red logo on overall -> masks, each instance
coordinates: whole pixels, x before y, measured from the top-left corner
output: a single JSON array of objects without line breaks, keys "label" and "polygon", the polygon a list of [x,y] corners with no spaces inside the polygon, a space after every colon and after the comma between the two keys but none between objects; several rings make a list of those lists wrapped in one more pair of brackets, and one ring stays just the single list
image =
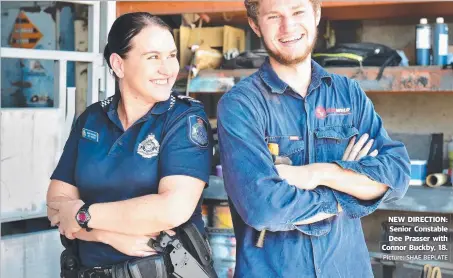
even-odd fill
[{"label": "red logo on overall", "polygon": [[351,109],[349,108],[329,108],[325,109],[324,107],[320,106],[318,106],[315,111],[315,114],[316,118],[320,119],[324,119],[328,116],[336,116],[347,115],[351,114]]},{"label": "red logo on overall", "polygon": [[324,107],[317,107],[315,111],[315,114],[318,119],[323,119],[327,117],[327,113]]}]

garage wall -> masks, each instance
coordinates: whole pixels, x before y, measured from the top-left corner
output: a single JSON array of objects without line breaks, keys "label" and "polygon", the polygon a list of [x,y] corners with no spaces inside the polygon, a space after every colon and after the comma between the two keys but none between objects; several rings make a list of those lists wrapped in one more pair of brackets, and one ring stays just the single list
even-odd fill
[{"label": "garage wall", "polygon": [[447,159],[446,145],[453,135],[453,93],[447,93],[443,94],[426,94],[416,95],[412,94],[386,95],[371,94],[369,95],[375,106],[376,111],[382,116],[386,129],[392,132],[423,134],[434,133],[444,133],[444,159]]},{"label": "garage wall", "polygon": [[[418,93],[380,94],[376,93],[368,94],[374,105],[376,110],[383,118],[386,129],[392,132],[411,133],[415,134],[444,133],[445,144],[453,135],[453,92],[449,93]],[[340,41],[355,34],[357,41],[365,41],[385,44],[396,49],[403,50],[413,66],[415,58],[415,25],[419,22],[418,18],[407,19],[384,20],[378,21],[374,20],[359,22],[342,22],[338,24],[348,28],[342,28],[339,39]],[[361,219],[367,244],[370,251],[379,251],[379,244],[382,234],[381,223],[387,220],[389,216],[398,216],[411,215],[419,216],[424,214],[416,213],[378,210],[371,215]],[[450,45],[453,45],[453,25],[450,25]],[[445,168],[447,166],[446,143],[444,149]],[[435,22],[435,18],[428,18],[429,22]],[[453,20],[446,18],[446,22],[453,22]]]},{"label": "garage wall", "polygon": [[[386,128],[391,132],[397,132],[421,134],[434,133],[444,133],[444,139],[445,143],[444,150],[445,167],[447,162],[446,145],[453,135],[453,91],[452,93],[418,94],[369,94],[370,99],[373,101],[376,111],[382,116]],[[384,44],[396,49],[403,50],[408,58],[412,66],[415,60],[415,25],[419,22],[419,18],[405,18],[402,19],[354,21],[336,22],[335,25],[337,33],[337,41],[342,42],[351,41],[355,36],[356,41],[371,42]],[[453,24],[449,24],[449,39],[450,45],[453,45]],[[453,22],[453,18],[444,18],[447,23]],[[435,22],[435,18],[428,18],[429,23]]]}]

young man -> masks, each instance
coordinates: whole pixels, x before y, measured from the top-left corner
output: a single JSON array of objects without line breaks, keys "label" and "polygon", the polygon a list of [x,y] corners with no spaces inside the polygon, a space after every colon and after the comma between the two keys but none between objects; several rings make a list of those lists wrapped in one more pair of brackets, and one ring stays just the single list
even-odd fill
[{"label": "young man", "polygon": [[[250,26],[262,40],[269,54],[269,59],[256,73],[238,83],[234,88],[223,96],[218,107],[218,129],[225,186],[230,199],[237,243],[237,256],[235,277],[373,277],[370,260],[361,225],[360,218],[374,212],[381,202],[398,200],[404,196],[410,179],[410,165],[407,151],[402,143],[391,140],[371,102],[355,81],[338,75],[328,73],[310,58],[316,40],[321,11],[318,0],[245,0]],[[255,246],[261,230],[267,230],[263,247]],[[268,148],[277,146],[279,150],[279,160],[272,156]],[[282,158],[291,160],[291,165],[274,165]],[[370,147],[376,150],[369,154]]]}]

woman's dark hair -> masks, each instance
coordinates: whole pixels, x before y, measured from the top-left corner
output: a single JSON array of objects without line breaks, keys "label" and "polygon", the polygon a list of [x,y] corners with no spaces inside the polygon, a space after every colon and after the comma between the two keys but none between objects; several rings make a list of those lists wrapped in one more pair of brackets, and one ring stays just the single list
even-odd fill
[{"label": "woman's dark hair", "polygon": [[162,19],[147,12],[135,12],[122,15],[115,20],[109,32],[107,43],[104,50],[104,57],[110,69],[112,68],[109,60],[112,53],[117,53],[121,58],[126,58],[127,54],[132,48],[131,40],[146,27],[152,25],[158,26],[168,30],[172,35],[172,30]]}]

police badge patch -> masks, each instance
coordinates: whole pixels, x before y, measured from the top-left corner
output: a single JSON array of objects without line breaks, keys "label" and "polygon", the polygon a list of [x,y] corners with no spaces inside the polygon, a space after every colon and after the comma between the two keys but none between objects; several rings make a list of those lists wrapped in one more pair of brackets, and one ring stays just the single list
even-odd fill
[{"label": "police badge patch", "polygon": [[158,155],[160,146],[158,142],[155,138],[155,134],[149,134],[145,140],[141,142],[138,146],[137,153],[141,155],[142,157],[147,158],[151,158]]},{"label": "police badge patch", "polygon": [[207,147],[208,145],[208,137],[207,128],[208,126],[204,119],[198,116],[193,115],[188,118],[189,122],[189,138],[190,138],[192,142],[201,147]]}]

